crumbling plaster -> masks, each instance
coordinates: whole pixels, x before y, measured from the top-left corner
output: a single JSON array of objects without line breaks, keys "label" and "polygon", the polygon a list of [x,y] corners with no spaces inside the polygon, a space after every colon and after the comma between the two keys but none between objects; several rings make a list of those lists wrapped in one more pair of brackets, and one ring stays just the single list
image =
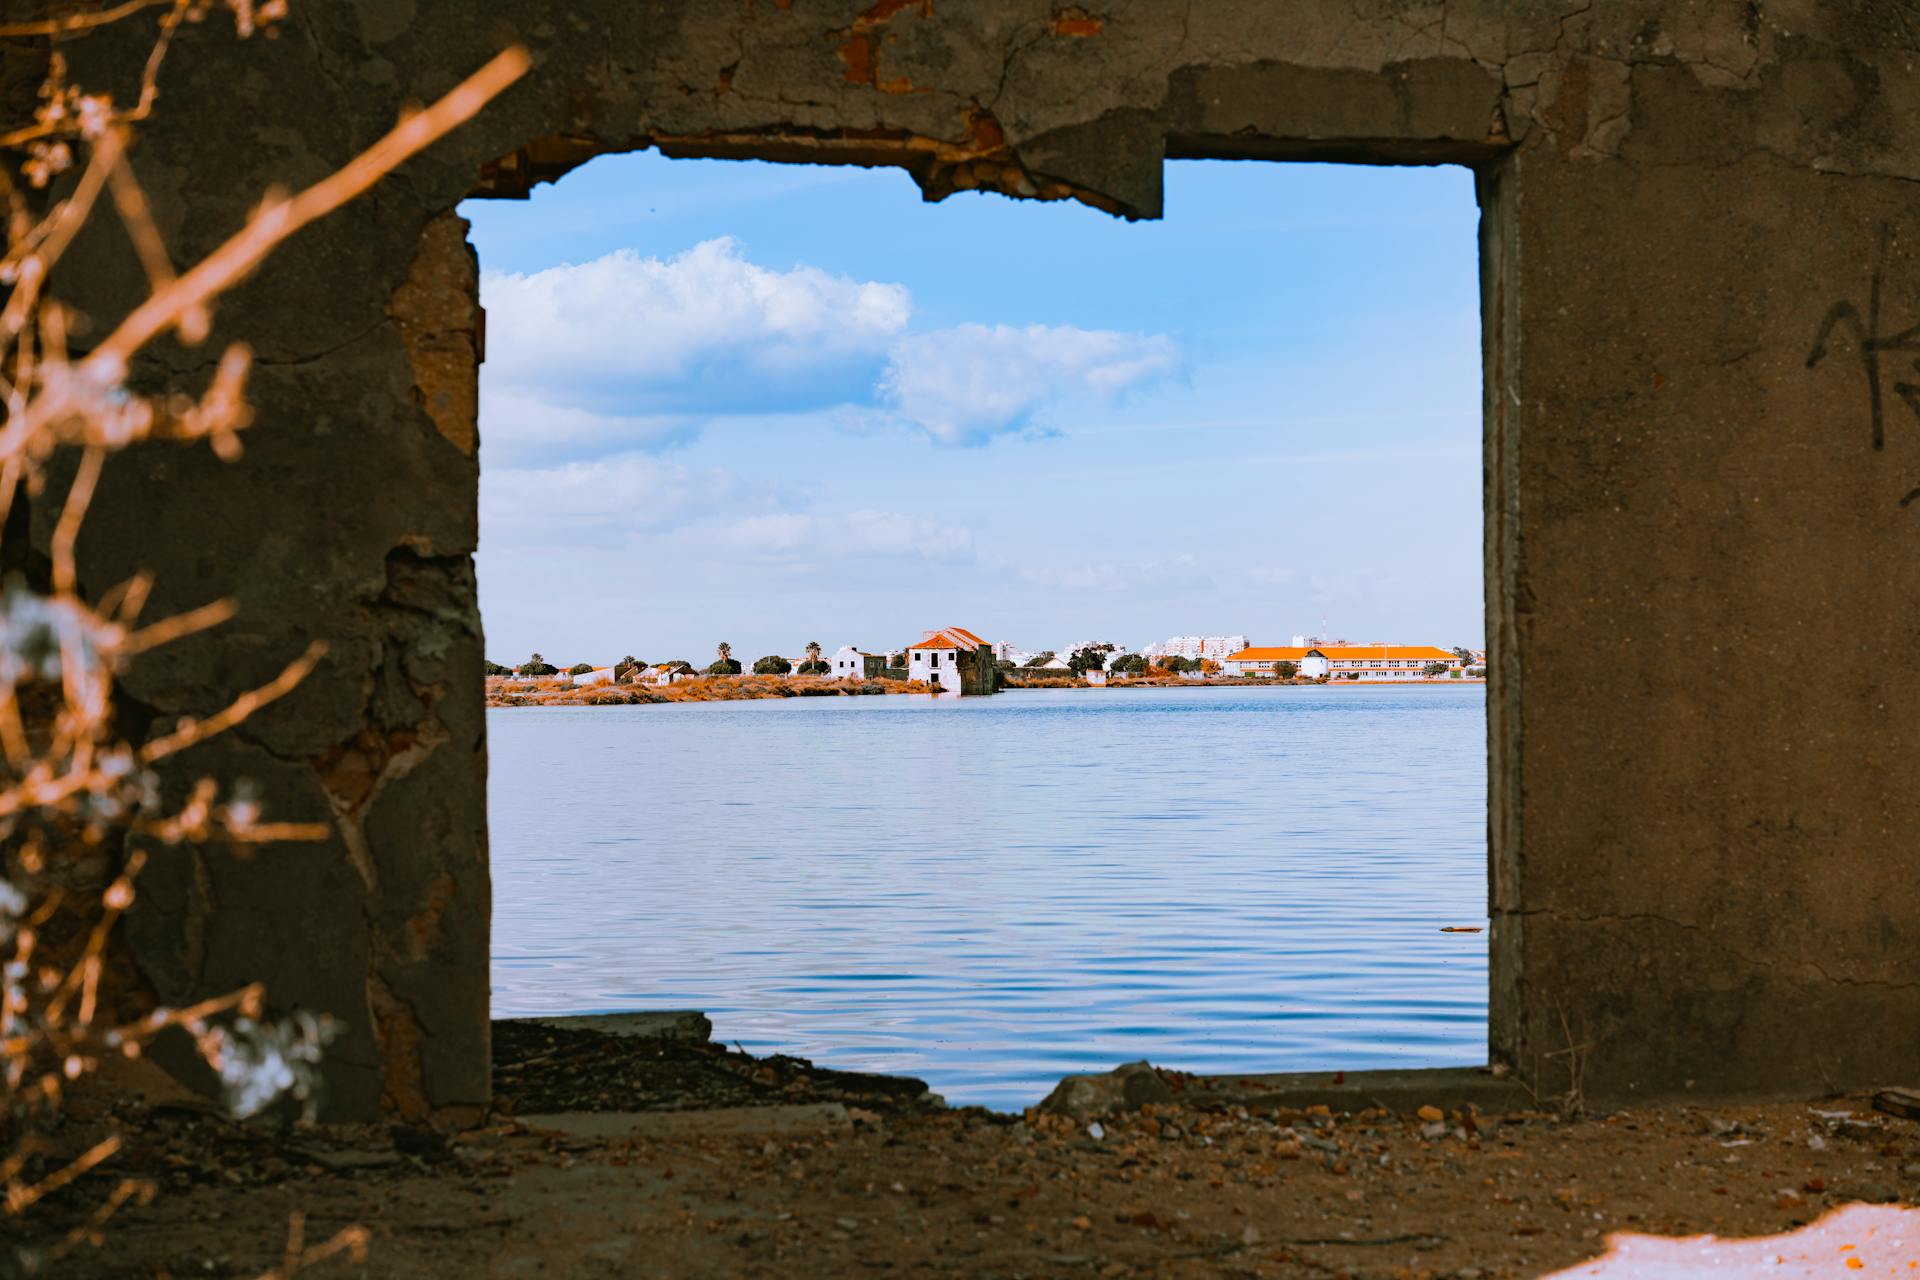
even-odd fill
[{"label": "crumbling plaster", "polygon": [[[329,846],[276,848],[248,863],[182,854],[154,867],[130,939],[160,992],[176,997],[265,976],[278,1003],[328,1009],[348,1026],[332,1065],[336,1114],[464,1115],[487,1098],[487,885],[480,644],[470,558],[477,539],[473,362],[485,340],[454,205],[471,194],[518,195],[597,154],[653,146],[672,154],[902,166],[932,199],[972,187],[1081,202],[1127,218],[1160,217],[1166,157],[1471,164],[1480,178],[1485,324],[1493,1054],[1549,1091],[1578,1067],[1588,1097],[1798,1089],[1892,1077],[1920,1050],[1920,901],[1907,834],[1919,827],[1920,642],[1914,618],[1920,423],[1896,387],[1909,357],[1896,331],[1920,320],[1912,182],[1920,175],[1920,22],[1901,0],[1591,0],[1583,6],[1486,0],[1096,0],[715,0],[711,3],[299,0],[278,40],[241,42],[211,23],[183,38],[134,159],[178,254],[206,251],[269,184],[311,181],[510,41],[533,51],[536,70],[471,124],[287,249],[219,311],[217,339],[245,334],[259,353],[259,424],[238,467],[161,449],[117,461],[83,547],[90,583],[154,568],[159,608],[236,595],[241,619],[133,672],[129,688],[147,714],[205,711],[321,636],[333,649],[305,688],[183,765],[254,776],[279,817],[338,819]],[[61,273],[66,295],[102,316],[126,304],[139,277],[125,248],[99,235]],[[82,77],[127,83],[142,49],[129,34],[73,44]],[[1824,316],[1849,299],[1864,318],[1882,297],[1879,364],[1843,320],[1826,357],[1809,361]],[[204,378],[210,350],[159,350],[143,372],[152,381]]]}]

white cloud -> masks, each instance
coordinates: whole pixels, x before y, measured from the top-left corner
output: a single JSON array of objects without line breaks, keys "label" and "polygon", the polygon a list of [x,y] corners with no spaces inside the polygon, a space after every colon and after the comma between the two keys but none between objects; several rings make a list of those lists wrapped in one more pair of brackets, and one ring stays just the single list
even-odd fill
[{"label": "white cloud", "polygon": [[481,398],[482,442],[486,449],[485,464],[512,466],[574,458],[588,458],[640,449],[654,451],[691,440],[700,431],[700,420],[689,415],[613,415],[549,402],[525,391],[485,386]]},{"label": "white cloud", "polygon": [[695,469],[639,452],[546,468],[501,468],[483,471],[480,500],[483,549],[513,552],[539,548],[562,549],[625,544],[637,535],[662,531],[721,514],[732,514],[755,497],[738,477],[720,469]]},{"label": "white cloud", "polygon": [[725,237],[706,241],[664,261],[623,249],[591,261],[529,273],[484,273],[481,288],[489,328],[483,377],[491,394],[521,393],[523,400],[590,411],[613,420],[672,414],[789,411],[866,398],[892,340],[904,330],[911,312],[910,292],[899,284],[863,282],[804,266],[778,271],[747,262],[737,241]]},{"label": "white cloud", "polygon": [[761,558],[842,560],[854,557],[912,557],[946,560],[969,560],[975,556],[972,534],[966,529],[915,516],[864,508],[847,513],[827,514],[784,512],[752,516],[737,521],[727,530],[726,543],[743,554]]},{"label": "white cloud", "polygon": [[894,343],[879,387],[883,399],[898,416],[950,444],[979,444],[998,434],[1030,427],[1037,410],[1067,397],[1086,395],[1107,399],[1176,374],[1180,365],[1178,349],[1169,337],[1062,326],[1020,326],[968,324],[906,336]]}]

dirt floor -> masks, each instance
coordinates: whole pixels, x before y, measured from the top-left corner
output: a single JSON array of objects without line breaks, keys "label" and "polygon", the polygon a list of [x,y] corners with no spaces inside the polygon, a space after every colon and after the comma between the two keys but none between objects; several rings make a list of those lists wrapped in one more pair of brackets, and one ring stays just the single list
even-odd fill
[{"label": "dirt floor", "polygon": [[[52,1271],[66,1276],[253,1276],[279,1264],[291,1214],[304,1213],[309,1241],[356,1223],[372,1232],[366,1263],[330,1262],[312,1275],[603,1277],[1074,1276],[1483,1277],[1536,1275],[1602,1254],[1609,1233],[1763,1235],[1793,1230],[1848,1202],[1893,1203],[1920,1195],[1920,1123],[1875,1112],[1868,1097],[1720,1108],[1661,1107],[1565,1120],[1551,1114],[1391,1113],[1160,1104],[1094,1120],[1033,1111],[1024,1117],[945,1109],[916,1083],[821,1071],[795,1058],[755,1059],[720,1046],[521,1027],[501,1029],[495,1059],[504,1117],[451,1137],[419,1129],[242,1126],[188,1102],[117,1102],[56,1137],[76,1151],[112,1126],[129,1140],[116,1172],[150,1177],[160,1189],[152,1204],[121,1209],[99,1248],[83,1247]],[[113,1183],[100,1174],[28,1218],[42,1243],[70,1229]],[[1811,1274],[1909,1274],[1912,1257],[1844,1242]]]}]

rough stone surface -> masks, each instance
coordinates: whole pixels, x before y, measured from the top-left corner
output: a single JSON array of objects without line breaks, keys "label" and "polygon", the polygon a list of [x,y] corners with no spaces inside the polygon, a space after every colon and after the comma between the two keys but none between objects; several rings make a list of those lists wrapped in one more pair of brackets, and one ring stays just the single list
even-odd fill
[{"label": "rough stone surface", "polygon": [[[131,938],[157,990],[176,999],[263,977],[279,1002],[332,1010],[349,1028],[333,1057],[333,1112],[432,1115],[485,1102],[488,913],[480,631],[473,586],[477,471],[466,355],[482,344],[451,211],[468,194],[516,195],[599,153],[655,146],[670,154],[901,166],[932,198],[975,187],[1078,201],[1130,218],[1160,216],[1164,157],[1471,164],[1483,204],[1494,1054],[1549,1093],[1579,1087],[1588,1097],[1796,1090],[1892,1080],[1920,1050],[1920,903],[1909,835],[1920,823],[1920,628],[1907,604],[1920,586],[1920,431],[1908,327],[1920,322],[1920,21],[1901,3],[1457,0],[832,2],[516,4],[501,0],[297,4],[281,39],[241,43],[215,22],[185,32],[134,160],[177,255],[204,253],[270,184],[311,181],[510,41],[528,45],[537,68],[473,124],[292,245],[221,308],[215,340],[243,334],[258,351],[259,426],[239,467],[178,450],[140,451],[113,465],[82,548],[89,584],[157,570],[156,610],[236,596],[240,620],[139,668],[129,686],[146,714],[205,712],[323,636],[330,656],[299,693],[178,765],[253,775],[278,818],[335,817],[337,838],[240,862],[181,853],[155,866]],[[117,314],[139,285],[132,253],[105,229],[62,265],[63,293],[96,316]],[[69,46],[83,82],[131,84],[145,49],[133,31]],[[193,385],[211,369],[211,351],[159,348],[140,376]]]}]

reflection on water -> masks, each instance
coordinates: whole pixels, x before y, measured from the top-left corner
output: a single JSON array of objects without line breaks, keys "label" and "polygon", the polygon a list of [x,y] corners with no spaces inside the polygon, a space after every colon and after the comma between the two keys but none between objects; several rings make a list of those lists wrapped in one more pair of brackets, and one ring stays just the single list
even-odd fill
[{"label": "reflection on water", "polygon": [[1480,687],[1023,691],[964,701],[891,696],[593,708],[512,708],[489,712],[494,1015],[669,1008],[706,1010],[720,1039],[847,1068],[921,1075],[952,1102],[1015,1108],[1035,1102],[1061,1074],[1136,1060],[1205,1072],[1484,1062],[1487,935],[1440,933],[1441,926],[1485,924],[1485,729]]}]

